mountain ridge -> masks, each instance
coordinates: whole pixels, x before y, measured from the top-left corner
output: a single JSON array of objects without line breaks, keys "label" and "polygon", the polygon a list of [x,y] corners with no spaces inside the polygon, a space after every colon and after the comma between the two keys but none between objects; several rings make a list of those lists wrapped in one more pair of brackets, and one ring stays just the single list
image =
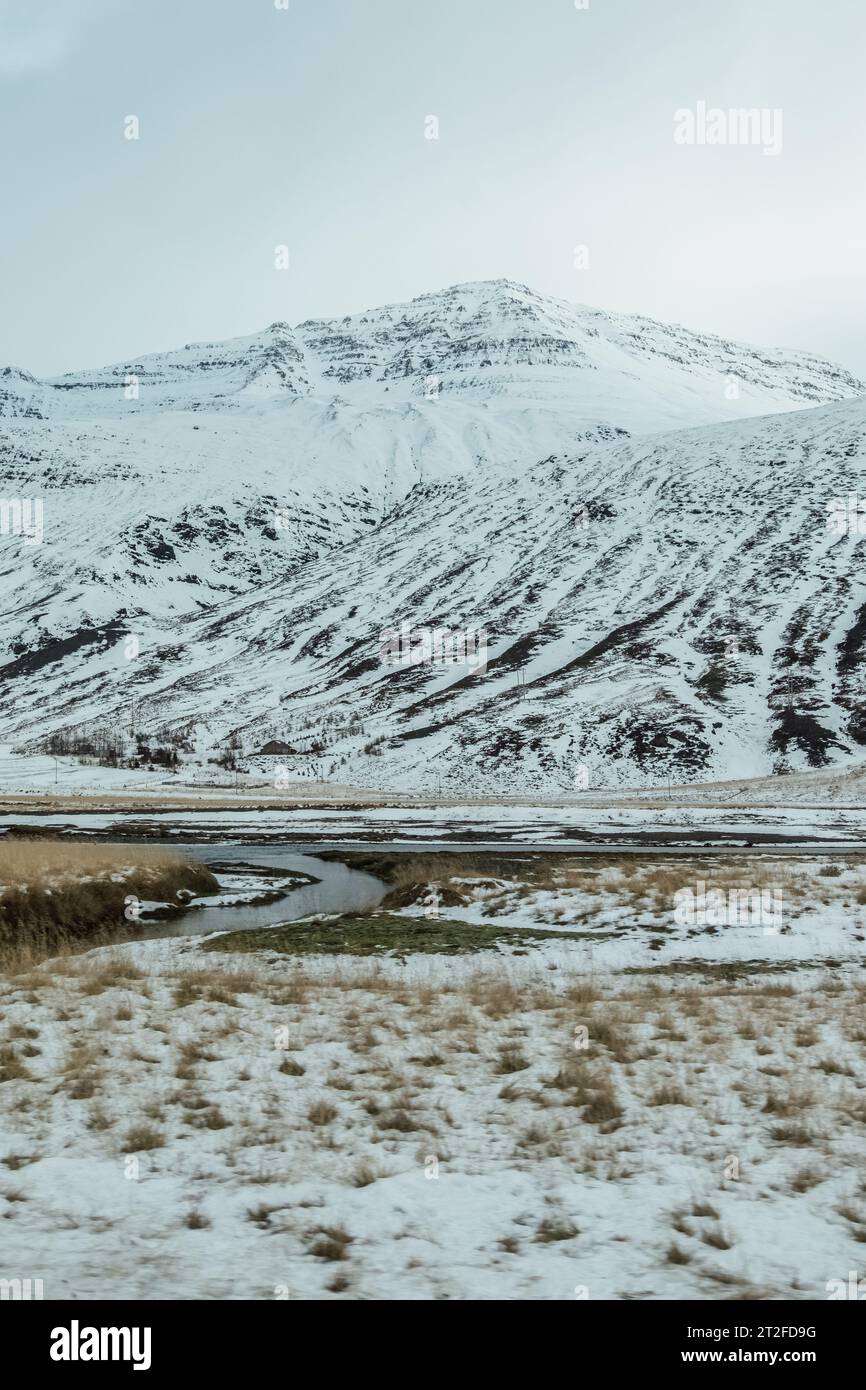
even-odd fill
[{"label": "mountain ridge", "polygon": [[[246,353],[213,343],[204,376],[183,356],[139,383],[145,406],[128,410],[115,377],[95,389],[93,408],[71,417],[76,387],[60,394],[64,411],[47,419],[24,413],[0,419],[5,494],[44,499],[44,542],[0,535],[0,728],[6,740],[36,751],[89,729],[124,728],[130,707],[154,740],[180,738],[190,757],[213,758],[235,734],[248,754],[272,737],[319,751],[331,776],[360,785],[422,788],[433,765],[451,789],[569,791],[584,768],[593,785],[642,785],[855,764],[866,746],[866,601],[860,536],[829,531],[826,508],[866,481],[866,401],[851,379],[802,375],[802,363],[754,357],[739,400],[725,400],[722,373],[709,368],[690,338],[691,364],[676,360],[678,334],[619,324],[599,310],[578,342],[565,341],[556,303],[513,288],[476,282],[363,317],[307,321],[302,343],[279,321]],[[486,629],[489,649],[483,674],[452,667],[382,665],[379,635],[406,622],[413,628]],[[35,379],[6,372],[0,389],[26,391]],[[833,398],[817,405],[797,392],[820,388]],[[429,395],[430,363],[441,368],[441,390]],[[229,385],[245,406],[225,405]]]},{"label": "mountain ridge", "polygon": [[[342,396],[369,406],[374,399],[384,406],[453,391],[476,403],[501,397],[573,408],[575,388],[588,394],[587,424],[618,425],[634,433],[673,426],[679,416],[689,424],[697,401],[682,402],[683,392],[701,395],[705,422],[840,400],[866,392],[866,386],[844,368],[802,351],[759,348],[636,315],[619,314],[542,295],[511,280],[473,281],[340,318],[306,319],[294,326],[279,319],[253,335],[191,343],[170,351],[144,354],[103,367],[38,379],[22,369],[7,366],[0,374],[0,415],[57,418],[171,409],[235,409],[299,397]],[[662,412],[647,398],[647,392],[663,399],[675,378],[678,390]],[[652,365],[665,371],[640,380]],[[592,373],[601,375],[598,383],[585,380]]]}]

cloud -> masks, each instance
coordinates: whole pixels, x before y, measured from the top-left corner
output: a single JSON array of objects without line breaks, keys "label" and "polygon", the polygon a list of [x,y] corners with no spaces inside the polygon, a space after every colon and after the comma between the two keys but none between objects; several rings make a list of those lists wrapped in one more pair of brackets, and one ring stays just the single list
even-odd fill
[{"label": "cloud", "polygon": [[63,61],[75,38],[88,19],[91,7],[87,0],[0,0],[0,76],[13,78],[54,68]]}]

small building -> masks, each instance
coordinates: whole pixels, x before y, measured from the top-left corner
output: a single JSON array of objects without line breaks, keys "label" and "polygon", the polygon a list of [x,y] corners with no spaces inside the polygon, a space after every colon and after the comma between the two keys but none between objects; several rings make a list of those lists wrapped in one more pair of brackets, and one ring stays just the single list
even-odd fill
[{"label": "small building", "polygon": [[270,740],[259,749],[257,756],[274,756],[297,755],[297,751],[288,744],[280,740]]}]

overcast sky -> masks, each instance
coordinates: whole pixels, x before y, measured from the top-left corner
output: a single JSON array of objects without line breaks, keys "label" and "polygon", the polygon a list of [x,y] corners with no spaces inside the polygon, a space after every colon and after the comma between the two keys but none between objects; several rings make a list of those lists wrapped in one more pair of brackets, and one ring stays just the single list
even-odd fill
[{"label": "overcast sky", "polygon": [[[852,0],[591,0],[584,11],[571,0],[287,0],[157,0],[0,0],[0,131],[2,162],[0,361],[47,375],[200,340],[253,332],[272,321],[341,315],[466,280],[505,276],[564,298],[651,316],[769,346],[801,347],[834,358],[866,377],[866,103],[862,70],[866,41],[866,5]],[[674,142],[674,111],[708,107],[781,109],[782,151],[768,157],[759,145],[681,145]],[[289,271],[274,267],[274,247],[289,246]],[[138,141],[123,136],[128,115],[141,122]],[[589,268],[575,269],[575,246],[588,247]],[[427,139],[429,115],[439,121],[439,139]]]}]

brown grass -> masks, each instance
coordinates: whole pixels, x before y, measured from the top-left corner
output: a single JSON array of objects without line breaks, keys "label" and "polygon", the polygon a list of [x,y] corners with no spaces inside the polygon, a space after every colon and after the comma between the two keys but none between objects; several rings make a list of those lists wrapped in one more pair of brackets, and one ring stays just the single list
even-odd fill
[{"label": "brown grass", "polygon": [[691,1262],[691,1256],[674,1242],[670,1246],[666,1255],[666,1262],[670,1264],[679,1265],[687,1264]]},{"label": "brown grass", "polygon": [[333,1226],[323,1226],[310,1233],[311,1242],[309,1248],[310,1253],[319,1258],[332,1261],[340,1261],[347,1258],[348,1247],[352,1242],[354,1238],[341,1227]]},{"label": "brown grass", "polygon": [[799,1170],[791,1180],[791,1188],[798,1193],[803,1193],[807,1192],[824,1181],[825,1175],[819,1172],[816,1168],[807,1166]]},{"label": "brown grass", "polygon": [[537,1243],[551,1243],[573,1239],[579,1234],[578,1228],[567,1218],[559,1216],[543,1218],[536,1231],[534,1239]]},{"label": "brown grass", "polygon": [[[841,992],[809,988],[707,967],[703,975],[573,974],[568,970],[470,964],[433,987],[389,968],[342,964],[323,976],[314,965],[278,974],[266,964],[247,976],[233,976],[233,962],[204,971],[157,966],[149,978],[153,1015],[137,999],[141,982],[116,952],[117,960],[71,957],[9,984],[10,1001],[0,1058],[12,1059],[11,1085],[0,1087],[0,1102],[11,1108],[42,1089],[48,1105],[59,1103],[88,1134],[92,1151],[117,1152],[132,1121],[146,1129],[126,1136],[127,1151],[144,1150],[161,1130],[193,1151],[204,1138],[216,1152],[229,1154],[239,1183],[285,1181],[279,1158],[286,1134],[315,1154],[309,1171],[329,1173],[362,1190],[390,1174],[377,1165],[374,1145],[398,1173],[433,1149],[453,1147],[456,1166],[479,1172],[506,1159],[529,1173],[549,1158],[600,1183],[626,1182],[640,1166],[648,1142],[696,1154],[696,1186],[671,1195],[681,1209],[653,1243],[654,1260],[689,1263],[697,1278],[740,1228],[728,1226],[730,1186],[722,1176],[724,1158],[748,1137],[782,1169],[776,1188],[790,1202],[835,1173],[832,1144],[856,1144],[855,1124],[866,1121],[861,1053],[854,1043],[836,1039],[863,1016],[866,991],[844,980]],[[230,1086],[217,1107],[207,1099],[209,1058],[230,1050],[215,1041],[225,1017],[238,1018],[250,1050],[230,1054],[235,1066],[260,1055],[268,1084]],[[282,1207],[286,1219],[265,1217],[261,1228],[302,1238],[308,1255],[338,1260],[348,1244],[317,1225],[313,1233],[296,1227],[297,1207]],[[590,1233],[574,1238],[557,1208],[541,1207],[520,1240],[537,1239],[569,1259]],[[78,986],[95,979],[111,990],[97,1019]],[[118,1002],[132,992],[143,1032],[115,1022]],[[866,1237],[861,1197],[852,1193],[849,1238]],[[486,1128],[484,1145],[469,1146],[467,1120],[477,1110]],[[794,1043],[808,1022],[823,1042],[812,1054]],[[248,995],[242,1011],[208,1003],[224,992]],[[274,1050],[273,1023],[286,1023],[294,1051]],[[46,1056],[31,1063],[24,1053],[36,1026]],[[52,1021],[61,1002],[71,1026],[59,1045]],[[199,1189],[191,1189],[174,1221],[199,1210]],[[16,1147],[45,1149],[46,1135],[35,1127]],[[774,1068],[759,1067],[761,1039],[772,1039]],[[123,1098],[131,1092],[156,1097],[129,1113]],[[90,1048],[67,1047],[86,1020]],[[149,1092],[132,1092],[123,1083],[153,1076]],[[172,1013],[172,1002],[182,985],[189,1008]],[[589,1047],[575,1046],[575,1027],[588,1028]],[[47,978],[61,985],[56,1001],[42,993]],[[162,1018],[175,1025],[166,1036],[150,1031]],[[729,1085],[722,1093],[717,1066],[727,1066]],[[309,1220],[331,1222],[338,1214],[321,1210]],[[273,1144],[273,1160],[249,1150]],[[25,1063],[37,1075],[25,1080],[15,1068]],[[834,1061],[830,1076],[817,1069],[828,1055]],[[713,1024],[712,1047],[703,1040],[706,1022]],[[171,1081],[178,1062],[189,1077]],[[362,1260],[360,1236],[349,1253]],[[32,1009],[26,991],[41,991]],[[826,1189],[809,1201],[829,1202]]]},{"label": "brown grass", "polygon": [[301,1076],[305,1074],[305,1068],[293,1059],[289,1057],[284,1057],[278,1069],[281,1074],[297,1077]]},{"label": "brown grass", "polygon": [[159,847],[111,845],[38,839],[0,841],[0,969],[21,969],[60,951],[129,937],[136,926],[125,917],[126,896],[177,903],[180,889],[196,895],[216,892],[218,883],[206,865],[187,862],[177,850]]},{"label": "brown grass", "polygon": [[27,1078],[30,1074],[27,1067],[10,1044],[1,1044],[0,1049],[0,1083]]},{"label": "brown grass", "polygon": [[310,1123],[316,1126],[323,1126],[331,1123],[336,1117],[338,1112],[335,1107],[325,1100],[318,1100],[310,1106],[307,1117]]},{"label": "brown grass", "polygon": [[162,1147],[165,1142],[163,1134],[151,1125],[138,1125],[130,1128],[124,1138],[122,1145],[122,1152],[131,1153],[147,1151]]}]

